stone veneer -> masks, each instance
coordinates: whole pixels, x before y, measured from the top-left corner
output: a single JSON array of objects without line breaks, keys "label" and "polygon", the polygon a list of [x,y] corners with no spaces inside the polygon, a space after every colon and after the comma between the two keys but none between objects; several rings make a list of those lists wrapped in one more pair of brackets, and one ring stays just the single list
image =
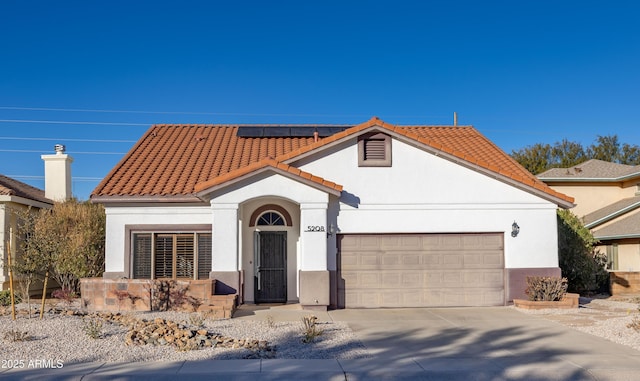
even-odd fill
[{"label": "stone veneer", "polygon": [[[116,279],[94,278],[82,278],[81,283],[81,294],[82,306],[91,311],[109,311],[114,312],[137,311],[151,311],[151,292],[153,281],[141,279]],[[214,295],[216,280],[177,280],[177,285],[181,287],[188,287],[186,296],[198,299],[201,303],[197,310],[199,312],[207,312],[218,318],[230,318],[235,310],[236,304],[236,295]],[[192,305],[184,304],[181,309],[192,310]]]},{"label": "stone veneer", "polygon": [[613,271],[609,273],[610,277],[610,291],[611,295],[636,294],[640,294],[640,272],[629,272]]}]

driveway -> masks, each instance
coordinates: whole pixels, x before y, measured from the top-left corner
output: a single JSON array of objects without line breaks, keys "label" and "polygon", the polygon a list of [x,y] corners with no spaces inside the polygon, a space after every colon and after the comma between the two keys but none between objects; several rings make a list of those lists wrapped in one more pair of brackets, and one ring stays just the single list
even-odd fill
[{"label": "driveway", "polygon": [[640,380],[640,352],[606,340],[568,328],[558,323],[532,315],[528,315],[508,307],[488,307],[484,308],[357,309],[332,311],[328,313],[333,321],[346,321],[377,361],[367,368],[364,360],[339,360],[346,374],[353,373],[352,379],[364,379],[374,377],[402,378],[402,370],[410,369],[413,373],[406,373],[407,379],[416,376],[430,379],[531,380]]}]

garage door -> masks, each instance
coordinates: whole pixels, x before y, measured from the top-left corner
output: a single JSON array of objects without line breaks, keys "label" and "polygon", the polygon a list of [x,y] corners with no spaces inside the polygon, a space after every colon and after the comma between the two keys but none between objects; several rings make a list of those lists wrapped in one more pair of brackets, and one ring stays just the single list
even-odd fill
[{"label": "garage door", "polygon": [[382,235],[338,235],[339,252],[338,265],[338,307],[357,308],[456,306],[481,306],[504,305],[504,261],[502,233],[480,234],[404,234]]}]

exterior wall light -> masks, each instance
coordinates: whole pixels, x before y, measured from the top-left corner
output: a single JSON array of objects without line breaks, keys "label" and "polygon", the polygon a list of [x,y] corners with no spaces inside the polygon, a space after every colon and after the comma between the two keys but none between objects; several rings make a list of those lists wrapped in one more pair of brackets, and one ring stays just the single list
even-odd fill
[{"label": "exterior wall light", "polygon": [[517,237],[518,233],[519,235],[520,228],[518,224],[514,221],[512,225],[512,229],[511,236],[513,237]]},{"label": "exterior wall light", "polygon": [[336,229],[333,223],[332,222],[329,226],[327,233],[327,237],[333,236],[336,232]]}]

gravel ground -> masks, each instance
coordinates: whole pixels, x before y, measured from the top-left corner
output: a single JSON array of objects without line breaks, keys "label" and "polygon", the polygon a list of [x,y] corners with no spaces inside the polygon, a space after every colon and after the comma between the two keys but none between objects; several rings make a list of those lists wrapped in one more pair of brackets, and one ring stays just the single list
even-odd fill
[{"label": "gravel ground", "polygon": [[[223,359],[241,359],[252,353],[247,349],[207,348],[189,351],[178,351],[172,347],[147,345],[141,346],[128,346],[124,345],[127,328],[114,323],[104,323],[102,329],[103,337],[98,339],[90,339],[82,329],[86,324],[82,317],[51,314],[45,314],[44,320],[19,316],[15,322],[7,315],[0,317],[0,360],[26,360],[39,359],[61,361],[66,364],[92,361],[101,362],[179,361],[184,360]],[[317,323],[318,327],[324,330],[323,334],[308,344],[302,342],[302,322],[276,322],[227,319],[216,320],[206,319],[203,324],[209,331],[233,338],[266,340],[276,348],[276,358],[285,359],[325,359],[330,358],[349,359],[370,357],[365,348],[344,322]],[[135,313],[135,316],[149,320],[159,317],[178,322],[190,322],[189,313],[167,312],[159,313]],[[15,330],[28,333],[32,340],[26,341],[12,341],[5,336]]]},{"label": "gravel ground", "polygon": [[538,315],[546,319],[554,321],[580,331],[624,345],[640,351],[640,332],[628,326],[635,321],[640,329],[640,317],[639,304],[640,298],[632,297],[616,299],[612,298],[602,299],[595,298],[593,299],[580,297],[580,309],[553,309],[533,310],[517,309],[524,313]]},{"label": "gravel ground", "polygon": [[[36,359],[60,361],[66,364],[93,361],[102,362],[161,361],[172,361],[214,359],[241,359],[252,353],[247,349],[208,348],[182,352],[167,346],[128,346],[124,344],[127,328],[114,323],[105,322],[102,328],[103,338],[91,339],[84,333],[85,321],[82,317],[48,313],[42,321],[36,317],[29,319],[21,314],[15,322],[9,315],[0,316],[0,360],[31,360]],[[370,357],[366,349],[344,322],[317,323],[325,332],[309,345],[302,342],[302,322],[277,322],[229,319],[215,320],[206,318],[204,325],[210,331],[232,338],[266,340],[276,348],[276,358],[287,359],[353,359]],[[640,321],[637,299],[617,300],[580,298],[580,308],[569,310],[550,309],[542,310],[517,310],[523,313],[538,315],[544,318],[593,335],[640,350],[640,332],[628,327],[633,321]],[[179,322],[190,323],[190,313],[162,312],[158,313],[134,313],[136,317],[151,320],[158,317]],[[6,336],[13,331],[27,332],[31,339],[27,341],[12,341]]]}]

